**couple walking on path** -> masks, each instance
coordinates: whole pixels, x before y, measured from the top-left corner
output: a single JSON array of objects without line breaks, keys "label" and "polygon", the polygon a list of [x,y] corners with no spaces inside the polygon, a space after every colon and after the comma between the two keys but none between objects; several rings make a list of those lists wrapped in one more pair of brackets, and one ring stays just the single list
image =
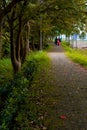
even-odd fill
[{"label": "couple walking on path", "polygon": [[51,80],[48,80],[49,88],[53,91],[48,91],[48,98],[49,100],[46,107],[48,112],[45,122],[47,126],[47,130],[87,130],[87,70],[77,64],[72,62],[69,58],[66,57],[63,49],[61,46],[57,47],[58,46],[53,45],[52,49],[48,52],[49,57],[51,58],[52,64],[49,75],[51,75]]},{"label": "couple walking on path", "polygon": [[61,40],[60,38],[56,37],[55,40],[55,44],[59,46],[60,46]]}]

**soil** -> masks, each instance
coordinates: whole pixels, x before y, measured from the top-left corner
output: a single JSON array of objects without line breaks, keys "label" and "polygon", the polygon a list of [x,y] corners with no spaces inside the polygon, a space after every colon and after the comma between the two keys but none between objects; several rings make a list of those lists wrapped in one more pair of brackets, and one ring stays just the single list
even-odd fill
[{"label": "soil", "polygon": [[48,56],[50,57],[51,61],[51,66],[49,72],[48,79],[47,83],[48,89],[46,92],[45,100],[46,110],[46,116],[44,122],[45,126],[44,129],[51,130],[87,130],[87,70],[81,66],[76,63],[72,62],[65,54],[64,49],[60,46],[53,45],[52,49],[48,52]]}]

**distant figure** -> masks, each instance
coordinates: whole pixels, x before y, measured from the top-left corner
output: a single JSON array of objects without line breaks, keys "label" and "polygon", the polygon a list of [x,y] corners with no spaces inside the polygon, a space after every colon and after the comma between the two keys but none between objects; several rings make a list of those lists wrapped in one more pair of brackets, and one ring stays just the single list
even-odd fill
[{"label": "distant figure", "polygon": [[60,46],[60,43],[61,41],[59,37],[57,40],[57,45]]},{"label": "distant figure", "polygon": [[57,36],[55,39],[55,43],[57,46]]},{"label": "distant figure", "polygon": [[55,40],[55,44],[59,46],[61,42],[61,38],[60,37],[56,37]]},{"label": "distant figure", "polygon": [[62,36],[60,39],[60,42],[62,42]]}]

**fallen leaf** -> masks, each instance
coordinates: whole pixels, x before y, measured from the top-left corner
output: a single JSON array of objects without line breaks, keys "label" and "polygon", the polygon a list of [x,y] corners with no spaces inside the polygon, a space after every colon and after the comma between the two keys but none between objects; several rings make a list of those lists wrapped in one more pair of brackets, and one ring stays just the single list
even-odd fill
[{"label": "fallen leaf", "polygon": [[66,119],[66,116],[62,115],[59,117],[62,119]]}]

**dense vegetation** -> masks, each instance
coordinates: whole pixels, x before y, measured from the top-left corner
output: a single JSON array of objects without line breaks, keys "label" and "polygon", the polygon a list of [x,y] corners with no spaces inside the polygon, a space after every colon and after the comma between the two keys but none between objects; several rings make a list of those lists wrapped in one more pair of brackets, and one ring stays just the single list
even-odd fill
[{"label": "dense vegetation", "polygon": [[62,44],[66,51],[67,56],[71,58],[74,62],[78,63],[83,66],[87,68],[87,50],[85,49],[79,49],[71,48],[69,45],[69,43],[63,42]]},{"label": "dense vegetation", "polygon": [[87,16],[87,7],[86,0],[61,0],[41,0],[43,1],[37,0],[11,0],[13,1],[9,0],[1,0],[0,3],[0,51],[0,57],[5,56],[10,56],[14,73],[15,74],[19,71],[21,70],[22,65],[26,59],[26,57],[29,53],[31,48],[33,50],[39,49],[37,50],[42,50],[45,45],[47,44],[47,40],[54,37],[55,35],[66,34],[67,37],[71,34],[75,33],[79,33],[80,30],[86,30]]},{"label": "dense vegetation", "polygon": [[[38,88],[38,83],[41,76],[46,75],[46,71],[48,70],[49,66],[49,60],[44,53],[38,51],[47,48],[50,41],[57,35],[65,34],[68,38],[70,34],[79,33],[79,30],[86,31],[87,29],[87,4],[86,0],[0,0],[0,107],[0,130],[15,130],[19,129],[32,130],[32,127],[38,126],[42,127],[42,121],[37,118],[42,115],[40,112],[39,107],[41,96],[43,96],[43,88]],[[67,49],[72,52],[74,51],[77,55],[72,55],[71,57],[79,56],[76,51],[69,48]],[[80,59],[81,63],[83,61]],[[40,96],[40,92],[42,93]]]},{"label": "dense vegetation", "polygon": [[[40,88],[38,84],[40,81],[41,76],[47,73],[49,66],[49,59],[44,52],[40,52],[38,53],[33,53],[28,57],[26,62],[23,67],[21,72],[13,77],[12,76],[12,68],[10,64],[9,60],[3,60],[2,64],[3,63],[1,68],[3,69],[1,74],[0,75],[1,77],[3,74],[4,79],[4,83],[3,81],[3,77],[0,81],[0,102],[1,106],[0,111],[0,129],[3,130],[27,129],[30,130],[34,129],[31,127],[41,126],[42,123],[40,119],[39,121],[38,118],[43,111],[43,109],[37,105],[41,103],[41,98],[43,95],[43,90],[45,86],[42,88]],[[8,81],[6,76],[8,73],[9,70]],[[35,125],[31,126],[34,121]],[[8,63],[8,68],[6,64],[6,63]],[[34,85],[37,84],[36,86]],[[46,78],[46,75],[45,76]]]}]

